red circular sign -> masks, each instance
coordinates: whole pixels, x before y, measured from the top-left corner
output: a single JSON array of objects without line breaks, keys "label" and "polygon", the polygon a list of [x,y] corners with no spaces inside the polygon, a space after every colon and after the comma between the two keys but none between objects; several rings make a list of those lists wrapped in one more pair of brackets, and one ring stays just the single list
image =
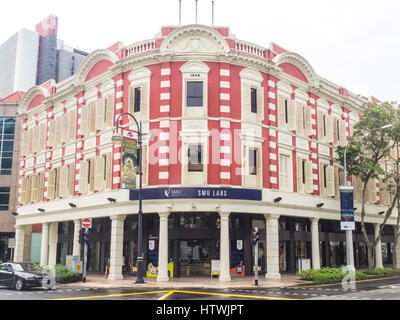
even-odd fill
[{"label": "red circular sign", "polygon": [[91,228],[92,223],[92,219],[90,218],[86,218],[82,220],[82,227],[85,228]]}]

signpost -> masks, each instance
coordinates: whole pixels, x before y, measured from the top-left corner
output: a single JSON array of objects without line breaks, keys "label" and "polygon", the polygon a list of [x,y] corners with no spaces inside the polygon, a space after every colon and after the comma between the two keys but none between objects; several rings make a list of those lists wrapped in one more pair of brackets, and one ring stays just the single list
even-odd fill
[{"label": "signpost", "polygon": [[[84,241],[84,258],[83,271],[82,282],[86,282],[87,261],[87,252],[88,250],[87,241]],[[88,234],[88,229],[92,227],[92,219],[90,218],[84,218],[82,221],[82,227],[85,228],[85,234]]]},{"label": "signpost", "polygon": [[346,230],[346,249],[347,263],[348,273],[351,273],[351,254],[350,245],[353,245],[350,242],[350,231],[355,230],[354,213],[354,206],[353,191],[353,187],[349,186],[340,186],[340,201],[341,223],[341,230]]}]

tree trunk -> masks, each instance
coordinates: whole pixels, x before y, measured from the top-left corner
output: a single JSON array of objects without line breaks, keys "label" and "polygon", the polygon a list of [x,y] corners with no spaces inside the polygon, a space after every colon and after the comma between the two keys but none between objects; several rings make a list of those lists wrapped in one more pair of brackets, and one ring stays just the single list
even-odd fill
[{"label": "tree trunk", "polygon": [[369,176],[366,183],[364,183],[362,195],[362,200],[361,221],[361,228],[367,247],[368,267],[369,270],[371,270],[375,267],[374,261],[374,257],[373,253],[374,243],[373,241],[371,242],[368,236],[365,226],[365,210],[366,196],[366,192],[367,184],[369,180]]}]

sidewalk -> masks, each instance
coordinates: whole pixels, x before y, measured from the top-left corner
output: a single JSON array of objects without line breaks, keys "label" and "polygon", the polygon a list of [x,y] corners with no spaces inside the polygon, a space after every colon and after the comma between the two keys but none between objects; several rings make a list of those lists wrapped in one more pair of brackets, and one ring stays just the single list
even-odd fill
[{"label": "sidewalk", "polygon": [[[215,289],[247,287],[255,287],[254,277],[232,277],[230,282],[220,282],[218,278],[201,277],[179,278],[174,278],[167,282],[157,282],[155,278],[144,278],[145,284],[135,284],[136,277],[132,276],[126,277],[122,280],[109,280],[100,274],[88,274],[85,283],[80,282],[65,284],[56,284],[59,286],[79,286],[91,288],[114,288],[118,287],[135,288],[157,288],[161,289],[166,288],[172,288],[176,289],[185,288],[211,288]],[[263,288],[284,287],[306,283],[310,283],[305,281],[299,280],[299,277],[294,274],[290,274],[286,275],[282,275],[280,280],[275,280],[265,279],[264,276],[259,276],[258,287]]]}]

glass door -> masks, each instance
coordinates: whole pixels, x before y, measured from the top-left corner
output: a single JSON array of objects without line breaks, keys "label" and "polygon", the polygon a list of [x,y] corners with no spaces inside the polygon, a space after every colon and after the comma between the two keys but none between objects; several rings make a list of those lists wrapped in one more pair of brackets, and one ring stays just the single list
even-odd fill
[{"label": "glass door", "polygon": [[180,241],[180,255],[179,264],[180,262],[179,274],[181,277],[196,276],[210,276],[211,270],[211,257],[210,253],[211,245],[211,240],[186,240],[184,241]]}]

